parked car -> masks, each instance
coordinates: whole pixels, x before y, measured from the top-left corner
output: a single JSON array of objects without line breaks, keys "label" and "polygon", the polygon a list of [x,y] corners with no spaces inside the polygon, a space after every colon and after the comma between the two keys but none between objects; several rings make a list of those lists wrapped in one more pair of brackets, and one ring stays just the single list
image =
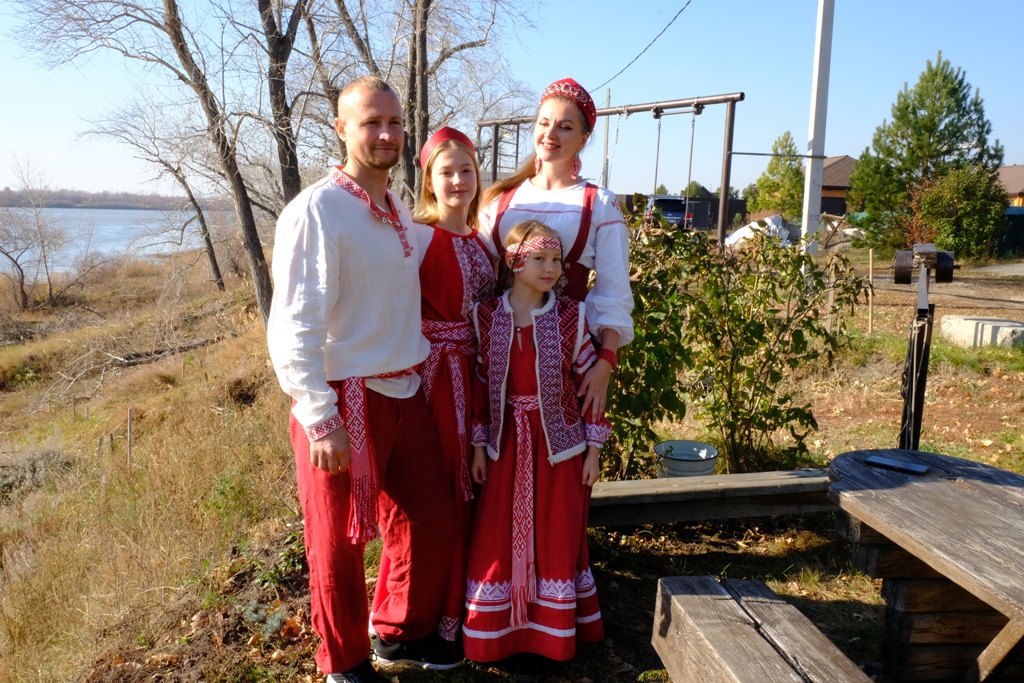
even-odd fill
[{"label": "parked car", "polygon": [[647,196],[647,217],[650,218],[655,212],[666,220],[670,226],[682,228],[704,230],[710,228],[710,213],[711,203],[707,200],[689,199],[689,213],[686,206],[687,202],[686,197],[672,195]]}]

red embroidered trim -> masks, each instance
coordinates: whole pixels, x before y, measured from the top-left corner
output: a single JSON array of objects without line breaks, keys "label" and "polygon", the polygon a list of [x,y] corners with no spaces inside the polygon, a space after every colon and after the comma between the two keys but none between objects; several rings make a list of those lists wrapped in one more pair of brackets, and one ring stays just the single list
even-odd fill
[{"label": "red embroidered trim", "polygon": [[534,494],[535,488],[531,431],[529,413],[541,409],[537,395],[508,395],[508,402],[513,408],[516,436],[515,470],[513,494],[512,539],[511,612],[510,625],[515,628],[523,626],[527,621],[527,604],[536,600],[537,592],[534,539]]},{"label": "red embroidered trim", "polygon": [[[402,244],[404,257],[408,258],[412,256],[412,248],[408,239],[407,230],[397,212],[387,213],[378,207],[369,197],[365,190],[337,167],[333,167],[330,172],[330,178],[338,185],[357,198],[366,202],[369,209],[376,217],[394,228]],[[388,195],[393,207],[397,200],[394,199],[389,190]]]},{"label": "red embroidered trim", "polygon": [[308,438],[311,442],[319,439],[331,433],[344,426],[343,420],[340,413],[316,425],[305,430]]},{"label": "red embroidered trim", "polygon": [[462,361],[457,355],[472,357],[476,352],[476,340],[474,330],[468,322],[451,322],[422,319],[422,331],[430,343],[430,351],[421,368],[421,378],[425,395],[429,400],[442,364],[446,366],[452,389],[460,448],[460,483],[464,501],[473,500],[472,484],[469,472],[467,435],[466,428],[469,400],[465,389],[468,383]]},{"label": "red embroidered trim", "polygon": [[[379,537],[376,511],[379,486],[374,443],[369,429],[365,377],[350,377],[342,381],[342,415],[349,435],[352,456],[348,471],[351,479],[350,512],[348,522],[347,535],[353,544],[364,543]],[[372,376],[376,378],[391,378],[407,376],[414,373],[412,368]]]}]

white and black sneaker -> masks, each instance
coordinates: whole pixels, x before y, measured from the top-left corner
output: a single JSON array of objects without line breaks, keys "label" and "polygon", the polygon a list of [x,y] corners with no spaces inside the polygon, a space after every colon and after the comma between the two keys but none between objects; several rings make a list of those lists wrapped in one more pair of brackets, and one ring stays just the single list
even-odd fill
[{"label": "white and black sneaker", "polygon": [[326,679],[326,683],[390,683],[389,679],[378,674],[368,659],[354,668],[342,673],[335,673],[327,675]]},{"label": "white and black sneaker", "polygon": [[379,669],[386,670],[411,667],[437,671],[454,669],[463,663],[463,656],[456,642],[447,641],[435,632],[425,638],[414,641],[389,643],[382,637],[378,636],[374,644],[375,661]]}]

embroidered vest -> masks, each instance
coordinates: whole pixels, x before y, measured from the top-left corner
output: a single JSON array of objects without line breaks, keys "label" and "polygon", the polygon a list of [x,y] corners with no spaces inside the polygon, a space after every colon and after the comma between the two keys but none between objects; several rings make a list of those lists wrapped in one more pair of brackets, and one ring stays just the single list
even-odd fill
[{"label": "embroidered vest", "polygon": [[[583,452],[587,444],[580,406],[572,376],[574,362],[582,344],[585,329],[583,304],[570,299],[551,299],[551,308],[534,317],[534,341],[537,351],[537,371],[541,419],[549,449],[548,460],[553,464]],[[512,313],[504,308],[504,298],[492,298],[481,302],[477,308],[476,321],[480,341],[479,352],[484,378],[488,384],[490,423],[488,433],[488,449],[493,458],[499,453],[507,395],[507,380],[514,330]]]}]

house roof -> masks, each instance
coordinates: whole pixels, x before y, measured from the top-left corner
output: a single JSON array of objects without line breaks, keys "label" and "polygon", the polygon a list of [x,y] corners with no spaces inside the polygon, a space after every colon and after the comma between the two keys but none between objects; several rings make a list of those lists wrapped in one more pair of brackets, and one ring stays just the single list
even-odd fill
[{"label": "house roof", "polygon": [[856,163],[855,159],[846,155],[841,156],[827,157],[823,162],[822,188],[833,188],[850,189],[850,176]]},{"label": "house roof", "polygon": [[999,179],[1007,193],[1011,196],[1024,196],[1024,164],[1020,164],[1000,167],[998,171]]}]

